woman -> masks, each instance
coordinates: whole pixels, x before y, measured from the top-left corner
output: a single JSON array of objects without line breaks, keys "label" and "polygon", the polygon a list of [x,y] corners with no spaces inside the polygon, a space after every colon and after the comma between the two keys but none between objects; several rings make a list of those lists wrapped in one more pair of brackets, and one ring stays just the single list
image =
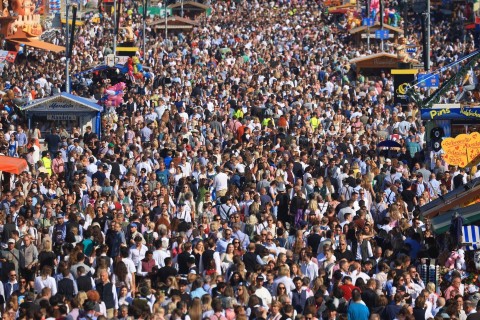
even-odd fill
[{"label": "woman", "polygon": [[51,275],[53,271],[52,267],[48,266],[49,265],[44,265],[41,270],[40,275],[35,278],[35,281],[34,286],[35,292],[41,292],[43,288],[47,287],[51,289],[52,295],[53,297],[57,292],[57,285],[55,280]]},{"label": "woman", "polygon": [[131,304],[133,300],[133,299],[131,296],[129,291],[126,286],[121,286],[119,290],[118,299],[118,305],[120,306],[125,305],[127,306]]},{"label": "woman", "polygon": [[231,287],[235,290],[236,290],[239,285],[243,283],[244,280],[243,279],[242,275],[237,271],[236,271],[232,273],[230,277],[230,281],[229,282]]},{"label": "woman", "polygon": [[147,230],[143,233],[143,237],[148,248],[153,251],[154,249],[154,243],[158,238],[158,233],[154,231],[155,227],[155,223],[150,221],[147,225]]},{"label": "woman", "polygon": [[234,247],[234,248],[233,252],[234,256],[241,256],[245,253],[243,249],[240,244],[240,241],[237,239],[236,239],[232,242]]},{"label": "woman", "polygon": [[282,308],[282,304],[278,301],[273,301],[270,307],[270,311],[267,319],[270,320],[280,320],[282,317],[282,315],[280,311]]},{"label": "woman", "polygon": [[202,256],[205,250],[205,246],[203,241],[198,241],[193,250],[193,254],[195,258],[195,262],[197,267],[200,268],[200,265],[202,261]]},{"label": "woman", "polygon": [[212,303],[212,297],[209,295],[203,295],[201,299],[202,305],[202,311],[203,311],[202,315],[202,319],[205,319],[210,317],[214,312],[211,305]]},{"label": "woman", "polygon": [[18,143],[16,140],[16,135],[11,133],[8,148],[8,155],[11,157],[18,157]]},{"label": "woman", "polygon": [[112,284],[116,287],[117,291],[118,294],[120,292],[121,287],[126,287],[129,294],[131,292],[132,288],[133,281],[132,280],[132,275],[128,270],[124,262],[122,261],[118,261],[114,266],[114,272],[111,278],[112,280]]},{"label": "woman", "polygon": [[39,263],[39,269],[42,270],[45,266],[49,266],[52,272],[54,268],[57,264],[57,259],[55,254],[52,249],[52,242],[50,238],[45,238],[42,242],[42,249],[39,253],[38,257]]},{"label": "woman", "polygon": [[188,310],[188,316],[189,316],[191,320],[202,320],[203,318],[202,304],[200,298],[194,298]]},{"label": "woman", "polygon": [[220,256],[221,261],[221,265],[223,273],[227,273],[226,272],[233,263],[234,251],[234,245],[231,243],[227,245],[226,252],[221,254],[221,258]]}]

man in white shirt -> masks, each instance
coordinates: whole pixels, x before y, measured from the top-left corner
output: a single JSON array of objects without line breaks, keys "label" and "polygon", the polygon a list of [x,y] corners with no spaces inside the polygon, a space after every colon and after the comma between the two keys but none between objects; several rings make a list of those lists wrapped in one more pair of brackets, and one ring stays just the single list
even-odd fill
[{"label": "man in white shirt", "polygon": [[256,277],[255,291],[255,295],[262,299],[262,303],[265,307],[270,305],[272,301],[272,297],[268,289],[263,286],[265,279],[265,277],[261,274]]},{"label": "man in white shirt", "polygon": [[130,248],[129,258],[132,260],[135,266],[136,270],[138,270],[141,264],[141,260],[145,259],[145,255],[148,250],[147,246],[143,245],[142,242],[142,238],[138,236],[134,238],[135,244],[132,246]]},{"label": "man in white shirt", "polygon": [[228,189],[228,185],[229,177],[224,171],[223,169],[218,168],[217,170],[218,174],[214,177],[213,186],[216,192],[216,197],[221,197],[225,195]]},{"label": "man in white shirt", "polygon": [[165,258],[172,256],[171,255],[169,250],[168,249],[168,239],[161,239],[163,240],[157,242],[157,246],[155,251],[153,253],[153,258],[156,262],[159,267],[161,268],[165,266],[165,261],[164,263]]}]

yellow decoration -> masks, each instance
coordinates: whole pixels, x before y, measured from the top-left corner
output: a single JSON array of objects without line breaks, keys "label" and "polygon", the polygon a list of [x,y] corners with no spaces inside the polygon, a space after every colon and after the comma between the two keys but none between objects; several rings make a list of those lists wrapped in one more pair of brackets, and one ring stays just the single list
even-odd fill
[{"label": "yellow decoration", "polygon": [[480,158],[480,133],[476,132],[470,134],[461,134],[454,138],[447,138],[442,141],[442,148],[445,152],[444,159],[451,165],[456,165],[461,167],[474,166],[479,162]]}]

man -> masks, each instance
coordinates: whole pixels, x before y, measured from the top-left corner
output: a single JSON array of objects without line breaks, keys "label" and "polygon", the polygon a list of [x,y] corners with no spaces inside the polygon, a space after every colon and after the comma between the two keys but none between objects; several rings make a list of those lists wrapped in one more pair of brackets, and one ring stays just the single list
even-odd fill
[{"label": "man", "polygon": [[54,157],[58,150],[58,145],[61,141],[61,137],[57,134],[57,130],[58,129],[54,128],[51,130],[51,134],[48,134],[45,138],[45,143],[47,144],[47,148],[52,158]]},{"label": "man", "polygon": [[8,274],[8,279],[4,284],[4,295],[5,301],[9,301],[10,297],[13,293],[19,289],[19,284],[17,281],[17,273],[15,270],[11,270]]},{"label": "man", "polygon": [[460,292],[461,282],[461,278],[459,277],[453,277],[451,284],[446,290],[444,293],[444,298],[447,300],[452,298],[457,294],[462,294],[463,296],[463,292]]},{"label": "man", "polygon": [[120,246],[126,242],[125,237],[121,224],[114,221],[112,221],[109,229],[105,237],[106,239],[105,241],[108,247],[107,255],[111,258],[115,258],[119,256],[120,252]]},{"label": "man", "polygon": [[37,248],[32,242],[31,235],[25,235],[23,240],[23,244],[20,250],[20,267],[23,277],[30,283],[30,287],[33,287],[34,281],[35,271],[35,267],[38,262],[38,252]]},{"label": "man", "polygon": [[303,288],[303,282],[301,278],[297,276],[293,280],[293,281],[295,285],[295,289],[291,291],[292,302],[292,306],[294,307],[298,314],[302,314],[307,301],[307,293],[306,289]]},{"label": "man", "polygon": [[155,242],[155,246],[156,250],[154,251],[153,252],[153,258],[156,262],[156,263],[160,269],[161,268],[165,266],[165,259],[171,256],[171,254],[169,250],[168,249],[168,239],[160,239],[156,241]]},{"label": "man", "polygon": [[312,252],[307,251],[304,255],[300,265],[301,270],[304,276],[308,277],[313,282],[318,276],[318,265],[312,261]]},{"label": "man", "polygon": [[349,276],[344,276],[343,279],[343,284],[339,286],[341,288],[343,292],[343,296],[348,302],[352,297],[353,292],[355,289],[359,290],[359,288],[353,285],[352,280],[353,279]]},{"label": "man", "polygon": [[254,288],[255,290],[255,295],[262,299],[263,305],[266,306],[270,305],[272,301],[272,296],[268,290],[263,285],[265,280],[264,276],[261,274],[256,277],[256,283]]},{"label": "man", "polygon": [[221,253],[225,253],[228,245],[229,244],[233,242],[232,234],[232,230],[230,229],[225,229],[223,232],[223,238],[218,240],[217,243],[217,252]]},{"label": "man", "polygon": [[375,279],[369,279],[366,284],[366,287],[361,294],[361,297],[363,301],[367,306],[370,312],[371,313],[373,312],[372,311],[376,306],[377,295],[376,292],[377,283]]},{"label": "man", "polygon": [[78,266],[77,269],[77,276],[76,278],[77,290],[80,291],[86,292],[95,288],[95,284],[93,278],[89,275],[86,274],[84,266]]},{"label": "man", "polygon": [[15,241],[13,238],[9,238],[6,250],[2,250],[2,256],[0,260],[2,263],[2,274],[6,274],[11,276],[13,271],[13,275],[17,276],[19,272],[20,252],[15,247]]},{"label": "man", "polygon": [[464,310],[467,316],[466,320],[480,320],[480,312],[479,314],[476,310],[476,301],[470,300],[466,300],[464,304]]},{"label": "man", "polygon": [[234,214],[238,211],[237,205],[233,204],[233,199],[231,196],[227,196],[222,199],[224,203],[219,206],[217,210],[222,220],[230,220],[230,216]]},{"label": "man", "polygon": [[159,282],[165,283],[168,277],[171,276],[175,276],[178,274],[177,269],[173,267],[173,262],[171,257],[167,257],[164,261],[165,262],[165,266],[159,269],[158,273],[159,279],[158,277]]},{"label": "man", "polygon": [[62,270],[62,274],[63,278],[59,281],[58,282],[58,286],[57,284],[58,289],[57,293],[62,294],[66,298],[70,300],[71,299],[78,293],[77,287],[75,282],[69,277],[70,275],[70,271],[67,267]]},{"label": "man", "polygon": [[54,225],[52,233],[52,239],[54,246],[58,249],[62,246],[65,240],[67,231],[67,226],[64,220],[64,214],[62,213],[58,213],[56,217],[58,222]]},{"label": "man", "polygon": [[348,319],[363,320],[368,320],[370,315],[369,309],[368,308],[362,300],[360,292],[360,290],[356,289],[354,289],[352,293],[352,300],[353,300],[350,304],[348,308]]},{"label": "man", "polygon": [[188,282],[187,280],[182,278],[179,282],[180,297],[181,301],[183,301],[189,303],[191,302],[191,297],[189,293],[187,291],[188,286]]},{"label": "man", "polygon": [[139,268],[138,275],[144,277],[148,277],[152,279],[157,275],[156,271],[158,270],[158,266],[156,262],[153,258],[153,252],[149,250],[147,250],[145,254],[145,258],[141,260],[141,262]]},{"label": "man", "polygon": [[73,265],[70,269],[71,274],[75,277],[76,277],[78,267],[82,266],[85,270],[85,273],[87,273],[91,272],[91,268],[86,264],[85,263],[85,254],[82,252],[78,252],[76,256],[77,262],[77,263]]},{"label": "man", "polygon": [[139,269],[140,271],[141,262],[145,257],[148,250],[147,246],[145,246],[142,242],[142,237],[138,236],[137,235],[134,239],[135,243],[134,245],[130,247],[130,251],[129,256],[130,258],[133,262],[136,268],[138,274]]},{"label": "man", "polygon": [[381,319],[390,320],[396,319],[399,312],[402,308],[403,294],[399,292],[397,292],[394,296],[394,301],[386,306],[381,315]]},{"label": "man", "polygon": [[114,310],[118,310],[118,301],[116,289],[113,285],[109,280],[108,272],[105,270],[100,272],[100,282],[96,286],[96,290],[100,295],[101,300],[105,303],[107,314],[107,318],[110,319],[114,317]]},{"label": "man", "polygon": [[224,170],[217,166],[216,171],[218,172],[215,176],[213,182],[213,186],[211,186],[215,189],[217,198],[218,197],[224,197],[228,189],[228,182],[229,178],[227,174],[224,171]]},{"label": "man", "polygon": [[180,253],[177,257],[178,271],[180,275],[187,275],[189,272],[188,261],[191,255],[192,256],[193,256],[192,249],[192,245],[190,242],[186,242],[188,243],[183,244],[183,248],[182,253]]},{"label": "man", "polygon": [[243,255],[242,259],[245,265],[247,272],[254,272],[255,270],[256,265],[259,264],[259,260],[261,260],[255,252],[256,248],[255,244],[254,243],[250,243],[247,248],[247,252]]},{"label": "man", "polygon": [[336,258],[336,261],[339,261],[343,259],[346,259],[347,261],[351,261],[355,260],[355,257],[351,250],[348,250],[347,245],[347,241],[343,238],[342,237],[339,243],[339,248],[335,250],[334,254]]}]

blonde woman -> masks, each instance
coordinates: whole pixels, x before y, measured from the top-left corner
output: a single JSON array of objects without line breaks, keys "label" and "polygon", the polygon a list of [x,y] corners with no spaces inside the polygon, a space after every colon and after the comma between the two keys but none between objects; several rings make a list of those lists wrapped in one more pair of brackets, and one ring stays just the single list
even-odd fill
[{"label": "blonde woman", "polygon": [[45,265],[41,270],[40,275],[35,278],[34,286],[35,292],[41,292],[43,288],[47,287],[51,289],[52,295],[53,297],[57,292],[57,285],[55,279],[51,276],[53,269],[49,266]]},{"label": "blonde woman", "polygon": [[200,298],[194,298],[188,310],[188,314],[191,320],[199,320],[203,319],[202,303],[201,302]]},{"label": "blonde woman", "polygon": [[211,295],[205,295],[201,297],[202,308],[202,312],[203,310],[202,317],[203,319],[208,318],[214,313],[213,309],[212,308],[212,299]]},{"label": "blonde woman", "polygon": [[245,285],[242,284],[237,287],[236,297],[238,304],[242,305],[241,306],[245,307],[248,305],[249,297],[248,291]]},{"label": "blonde woman", "polygon": [[321,216],[321,212],[317,201],[315,198],[312,198],[309,202],[307,209],[305,211],[304,216],[304,220],[308,222],[308,218],[312,213],[315,214],[316,219],[319,220]]},{"label": "blonde woman", "polygon": [[52,242],[50,238],[44,238],[42,241],[42,248],[39,253],[38,257],[39,263],[39,269],[42,270],[44,269],[42,268],[49,265],[51,272],[57,264],[57,258],[55,254],[52,249]]}]

